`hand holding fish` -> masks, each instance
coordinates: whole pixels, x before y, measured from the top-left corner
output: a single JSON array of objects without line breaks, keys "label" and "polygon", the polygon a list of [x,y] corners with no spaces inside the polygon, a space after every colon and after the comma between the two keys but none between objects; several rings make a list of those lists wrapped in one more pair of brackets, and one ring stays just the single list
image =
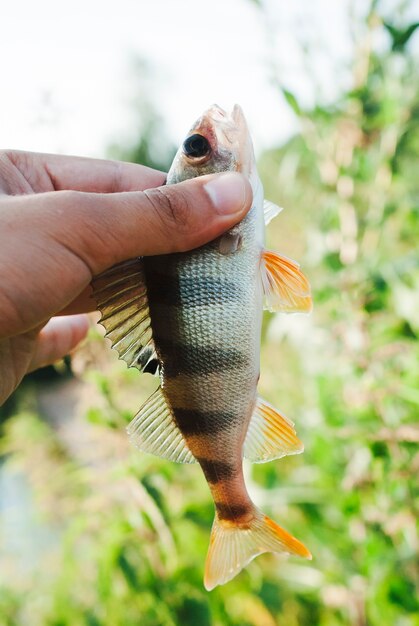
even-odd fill
[{"label": "hand holding fish", "polygon": [[0,404],[11,394],[26,373],[61,358],[77,345],[87,332],[88,325],[85,313],[95,308],[90,296],[89,284],[93,276],[120,262],[134,257],[184,251],[197,247],[213,239],[242,219],[250,207],[252,194],[248,181],[238,173],[202,177],[174,186],[164,186],[166,174],[139,165],[74,157],[4,151],[0,156]]}]

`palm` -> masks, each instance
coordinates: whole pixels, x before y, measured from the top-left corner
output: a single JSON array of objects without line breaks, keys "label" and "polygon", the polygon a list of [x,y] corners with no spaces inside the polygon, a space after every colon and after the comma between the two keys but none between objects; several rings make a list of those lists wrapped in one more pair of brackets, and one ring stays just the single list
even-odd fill
[{"label": "palm", "polygon": [[[35,330],[30,330],[14,337],[10,337],[0,340],[0,397],[6,397],[14,390],[30,367],[35,351],[37,339],[40,329]],[[45,181],[43,189],[41,184],[36,190],[15,163],[8,156],[5,168],[1,170],[2,174],[0,177],[0,188],[8,195],[30,194],[36,192],[49,191],[53,188],[52,183],[48,186]],[[36,170],[33,180],[42,180],[42,178]]]},{"label": "palm", "polygon": [[[73,346],[67,341],[62,342],[59,335],[53,327],[46,329],[40,334],[48,319],[44,323],[38,324],[35,328],[31,328],[22,333],[13,336],[0,339],[0,399],[8,396],[17,386],[27,372],[45,364],[52,358],[61,356]],[[28,158],[24,155],[20,155],[21,160],[16,162],[10,156],[2,155],[0,174],[0,188],[5,196],[15,196],[39,193],[54,190],[54,186],[44,167],[34,161],[30,163]],[[80,333],[75,333],[74,339],[80,339]],[[55,346],[51,345],[55,340]]]},{"label": "palm", "polygon": [[[135,191],[161,185],[165,179],[165,174],[141,166],[75,157],[68,157],[20,152],[0,152],[0,404],[16,387],[27,372],[51,363],[67,354],[87,334],[88,322],[85,315],[76,315],[93,310],[93,303],[89,297],[89,284],[94,272],[99,272],[121,259],[116,258],[103,233],[96,236],[95,227],[85,225],[87,216],[95,226],[98,221],[98,208],[105,232],[114,232],[107,222],[102,209],[103,197],[112,195],[117,205],[120,192]],[[113,205],[110,222],[116,217]]]}]

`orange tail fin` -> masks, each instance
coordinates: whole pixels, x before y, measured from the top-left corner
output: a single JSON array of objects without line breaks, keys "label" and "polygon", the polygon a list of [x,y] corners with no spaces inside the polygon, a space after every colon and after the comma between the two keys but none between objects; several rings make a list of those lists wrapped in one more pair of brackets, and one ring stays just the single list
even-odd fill
[{"label": "orange tail fin", "polygon": [[304,545],[255,507],[254,519],[246,525],[234,525],[230,522],[227,524],[220,521],[216,514],[211,534],[210,544],[207,556],[204,583],[206,589],[211,590],[218,585],[224,584],[236,576],[253,558],[265,552],[277,552],[298,555],[308,559],[312,558],[310,553]]}]

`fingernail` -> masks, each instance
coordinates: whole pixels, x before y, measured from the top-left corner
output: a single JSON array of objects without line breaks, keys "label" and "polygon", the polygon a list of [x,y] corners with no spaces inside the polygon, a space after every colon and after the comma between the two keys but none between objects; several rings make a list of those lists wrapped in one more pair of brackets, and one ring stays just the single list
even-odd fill
[{"label": "fingernail", "polygon": [[227,172],[213,178],[204,186],[217,212],[224,215],[242,212],[246,205],[248,187],[243,176],[236,172]]}]

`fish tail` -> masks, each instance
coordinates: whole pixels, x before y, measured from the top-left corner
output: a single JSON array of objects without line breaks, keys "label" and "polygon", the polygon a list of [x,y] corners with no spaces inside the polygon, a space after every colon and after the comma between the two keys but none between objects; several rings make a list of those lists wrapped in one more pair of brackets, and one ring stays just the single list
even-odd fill
[{"label": "fish tail", "polygon": [[214,520],[206,562],[204,582],[205,588],[209,591],[218,585],[224,584],[236,576],[253,558],[265,552],[275,552],[292,554],[311,559],[311,554],[304,545],[255,507],[253,519],[245,523],[236,524],[231,521],[220,520],[217,513]]}]

